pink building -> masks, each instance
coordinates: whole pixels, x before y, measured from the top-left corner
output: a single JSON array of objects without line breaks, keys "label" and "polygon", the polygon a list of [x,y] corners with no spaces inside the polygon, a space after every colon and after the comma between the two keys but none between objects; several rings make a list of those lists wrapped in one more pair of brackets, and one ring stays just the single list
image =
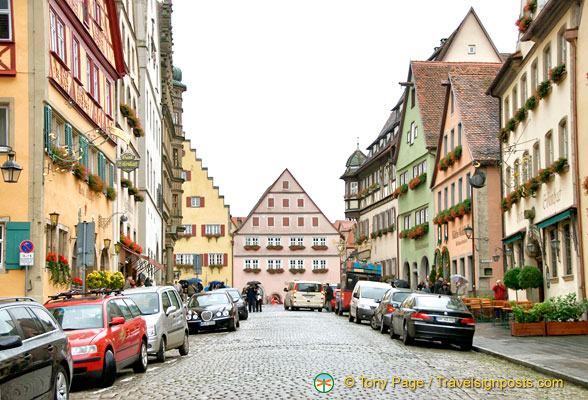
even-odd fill
[{"label": "pink building", "polygon": [[291,280],[310,280],[334,284],[340,281],[340,259],[337,247],[340,237],[338,232],[295,179],[287,168],[280,176],[266,191],[245,220],[234,233],[233,258],[233,286],[241,290],[250,281],[259,281],[265,290],[267,299],[274,297],[283,301],[285,287]]}]

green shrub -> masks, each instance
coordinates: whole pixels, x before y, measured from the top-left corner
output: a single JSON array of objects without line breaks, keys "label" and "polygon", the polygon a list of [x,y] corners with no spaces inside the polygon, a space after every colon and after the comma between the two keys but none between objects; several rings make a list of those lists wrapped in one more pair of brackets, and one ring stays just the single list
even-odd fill
[{"label": "green shrub", "polygon": [[588,306],[588,300],[584,299],[582,302],[578,302],[575,293],[569,293],[568,295],[549,298],[545,304],[547,304],[546,309],[545,320],[554,322],[579,321]]},{"label": "green shrub", "polygon": [[543,276],[541,272],[537,267],[533,266],[525,266],[521,271],[519,277],[520,289],[538,288],[543,285]]},{"label": "green shrub", "polygon": [[519,279],[521,271],[521,268],[512,268],[505,273],[504,276],[503,282],[506,287],[513,290],[517,291],[522,289],[520,285],[520,279]]}]

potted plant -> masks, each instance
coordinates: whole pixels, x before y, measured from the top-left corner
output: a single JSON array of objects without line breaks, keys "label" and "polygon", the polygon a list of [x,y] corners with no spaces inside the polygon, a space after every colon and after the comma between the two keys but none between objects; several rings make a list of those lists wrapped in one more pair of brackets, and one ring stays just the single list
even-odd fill
[{"label": "potted plant", "polygon": [[106,198],[111,201],[114,201],[116,198],[117,194],[115,189],[111,187],[107,187],[106,190]]},{"label": "potted plant", "polygon": [[135,137],[143,137],[144,135],[144,131],[140,125],[140,123],[139,121],[139,126],[133,128],[133,133]]},{"label": "potted plant", "polygon": [[556,160],[552,163],[550,167],[550,171],[553,173],[561,174],[561,173],[565,172],[565,168],[567,167],[568,163],[567,158],[562,157]]},{"label": "potted plant", "polygon": [[515,112],[515,113],[514,117],[517,122],[520,122],[524,120],[527,116],[527,111],[525,107],[525,106],[521,107]]},{"label": "potted plant", "polygon": [[124,277],[122,273],[117,271],[117,272],[112,273],[108,271],[94,271],[87,276],[88,289],[107,288],[116,290],[120,290],[123,288],[125,281]]},{"label": "potted plant", "polygon": [[536,10],[537,4],[537,0],[528,0],[524,8],[525,11],[531,13],[532,13]]},{"label": "potted plant", "polygon": [[515,268],[512,268],[505,272],[503,282],[506,287],[510,289],[515,290],[515,296],[518,301],[518,290],[521,290],[520,281],[519,276],[520,278],[521,268]]},{"label": "potted plant", "polygon": [[514,318],[514,322],[511,322],[511,336],[545,336],[546,328],[545,322],[541,320],[541,309],[534,307],[528,309],[516,303],[512,308]]},{"label": "potted plant", "polygon": [[73,168],[72,170],[75,177],[81,180],[86,180],[87,178],[87,169],[85,165],[77,162],[73,164]]},{"label": "potted plant", "polygon": [[50,276],[50,281],[53,285],[58,286],[62,286],[67,285],[71,283],[71,275],[69,265],[67,260],[61,255],[51,252],[47,254],[46,261],[46,267],[49,272]]},{"label": "potted plant", "polygon": [[129,195],[135,195],[139,193],[138,189],[132,186],[130,186],[129,185],[128,190]]},{"label": "potted plant", "polygon": [[507,143],[509,139],[510,132],[511,131],[505,128],[501,128],[498,135],[499,140],[503,143]]},{"label": "potted plant", "polygon": [[543,284],[543,276],[541,272],[537,267],[533,266],[524,266],[519,275],[519,285],[521,289],[528,289],[530,290],[541,287]]},{"label": "potted plant", "polygon": [[314,245],[313,244],[312,249],[317,250],[328,250],[328,246],[324,245]]},{"label": "potted plant", "polygon": [[134,200],[137,202],[144,202],[144,196],[138,193],[134,195]]},{"label": "potted plant", "polygon": [[515,131],[517,124],[516,120],[514,118],[510,118],[505,125],[505,128],[510,131]]},{"label": "potted plant", "polygon": [[532,18],[528,16],[524,15],[523,14],[515,23],[515,24],[518,28],[520,33],[524,34],[526,32],[532,21]]},{"label": "potted plant", "polygon": [[126,188],[127,188],[131,187],[132,183],[129,179],[123,178],[120,179],[121,187]]},{"label": "potted plant", "polygon": [[532,95],[532,96],[528,98],[525,104],[526,109],[528,110],[532,110],[536,107],[537,103],[537,97],[534,95]]},{"label": "potted plant", "polygon": [[271,250],[282,250],[283,248],[283,246],[279,245],[270,245],[266,246],[266,249]]},{"label": "potted plant", "polygon": [[91,190],[95,192],[100,193],[104,192],[106,185],[106,184],[98,175],[94,174],[89,174],[88,178],[88,182],[90,189]]},{"label": "potted plant", "polygon": [[566,72],[566,67],[565,63],[563,63],[549,70],[549,80],[554,83],[558,84],[562,79],[564,76]]},{"label": "potted plant", "polygon": [[538,172],[538,177],[541,182],[544,183],[548,182],[552,173],[549,167],[545,169],[540,169]]},{"label": "potted plant", "polygon": [[549,308],[549,312],[545,315],[547,320],[546,325],[547,335],[571,335],[588,334],[588,321],[579,321],[588,306],[588,300],[584,299],[582,302],[578,302],[575,293],[570,293],[565,296],[552,297],[546,302]]},{"label": "potted plant", "polygon": [[122,115],[124,116],[122,117],[127,117],[133,114],[132,108],[128,105],[123,103],[121,103],[119,107]]},{"label": "potted plant", "polygon": [[301,245],[292,245],[288,247],[290,248],[289,249],[293,251],[300,250],[304,250],[305,248],[305,246]]},{"label": "potted plant", "polygon": [[551,89],[551,84],[548,80],[540,83],[536,91],[536,96],[540,99],[547,97]]}]

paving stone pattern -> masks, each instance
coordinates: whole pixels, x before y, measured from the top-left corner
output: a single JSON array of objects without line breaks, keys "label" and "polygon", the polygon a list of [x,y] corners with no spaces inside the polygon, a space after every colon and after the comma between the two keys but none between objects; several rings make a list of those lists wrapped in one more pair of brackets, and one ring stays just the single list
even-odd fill
[{"label": "paving stone pattern", "polygon": [[[454,347],[445,347],[440,344],[423,342],[409,348],[400,342],[371,329],[367,323],[360,325],[348,322],[347,317],[338,317],[331,313],[311,311],[284,311],[281,306],[267,306],[262,313],[252,313],[237,332],[200,333],[190,336],[190,355],[181,358],[176,350],[167,352],[167,360],[162,364],[151,360],[146,374],[133,374],[131,369],[119,374],[112,388],[87,387],[87,382],[79,383],[74,388],[71,399],[277,399],[328,398],[374,399],[383,398],[420,399],[424,398],[466,399],[515,397],[519,399],[573,399],[588,398],[588,390],[566,383],[562,389],[519,389],[447,388],[439,388],[437,377],[457,379],[465,378],[500,379],[553,379],[529,369],[479,353],[461,351]],[[313,386],[314,378],[320,373],[327,373],[334,377],[334,388],[328,393],[318,393]],[[424,380],[425,388],[413,390],[392,386],[393,377]],[[361,387],[360,377],[389,380],[385,389]],[[354,377],[354,388],[345,387],[343,382],[346,377]],[[426,387],[432,377],[431,388]]]}]

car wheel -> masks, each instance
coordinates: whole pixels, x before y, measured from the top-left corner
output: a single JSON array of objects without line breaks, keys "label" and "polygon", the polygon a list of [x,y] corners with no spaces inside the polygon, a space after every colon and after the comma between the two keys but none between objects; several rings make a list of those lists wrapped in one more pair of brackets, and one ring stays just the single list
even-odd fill
[{"label": "car wheel", "polygon": [[318,308],[318,310],[317,308],[318,312],[322,312],[322,308]]},{"label": "car wheel", "polygon": [[388,333],[389,328],[385,324],[383,319],[380,326],[380,331],[383,335],[384,334]]},{"label": "car wheel", "polygon": [[145,341],[146,340],[141,340],[139,356],[139,358],[135,363],[133,366],[133,369],[135,373],[142,373],[146,372],[147,368],[148,361],[147,348]]},{"label": "car wheel", "polygon": [[372,317],[370,321],[370,325],[372,329],[377,330],[378,328],[377,322],[375,316],[376,315],[372,316]]},{"label": "car wheel", "polygon": [[231,323],[230,322],[229,328],[228,330],[232,332],[235,331],[236,331],[237,327],[236,329],[236,322],[234,318],[233,319]]},{"label": "car wheel", "polygon": [[247,320],[248,316],[248,312],[247,311],[243,313],[243,317],[242,318],[240,317],[241,320]]},{"label": "car wheel", "polygon": [[161,362],[162,364],[165,360],[166,342],[166,341],[165,337],[162,337],[161,339],[159,348],[156,354],[157,361]]},{"label": "car wheel", "polygon": [[108,350],[104,353],[103,362],[103,366],[102,377],[101,382],[103,387],[108,387],[112,386],[115,380],[116,376],[116,365],[114,356],[112,350]]},{"label": "car wheel", "polygon": [[404,322],[403,329],[403,343],[408,346],[413,344],[414,339],[411,337],[410,336],[408,331],[407,324],[408,323]]},{"label": "car wheel", "polygon": [[55,394],[55,400],[67,400],[69,397],[69,384],[67,375],[65,370],[63,366],[59,365],[58,367],[54,384]]},{"label": "car wheel", "polygon": [[472,349],[473,345],[473,339],[471,338],[460,343],[460,347],[462,351],[469,351]]},{"label": "car wheel", "polygon": [[349,313],[349,322],[353,322],[354,321],[354,317],[352,315],[350,310]]},{"label": "car wheel", "polygon": [[389,331],[391,339],[397,339],[398,337],[394,330],[393,324],[391,321],[391,324],[389,328]]},{"label": "car wheel", "polygon": [[292,307],[291,305],[291,309],[294,311],[298,311],[300,309],[297,307]]},{"label": "car wheel", "polygon": [[441,342],[444,347],[449,347],[451,345],[451,341],[447,339],[442,339]]},{"label": "car wheel", "polygon": [[187,332],[185,332],[184,337],[183,345],[178,348],[180,356],[186,356],[189,352],[189,337]]},{"label": "car wheel", "polygon": [[355,319],[355,323],[357,324],[361,324],[362,322],[362,321],[359,316],[356,316]]}]

